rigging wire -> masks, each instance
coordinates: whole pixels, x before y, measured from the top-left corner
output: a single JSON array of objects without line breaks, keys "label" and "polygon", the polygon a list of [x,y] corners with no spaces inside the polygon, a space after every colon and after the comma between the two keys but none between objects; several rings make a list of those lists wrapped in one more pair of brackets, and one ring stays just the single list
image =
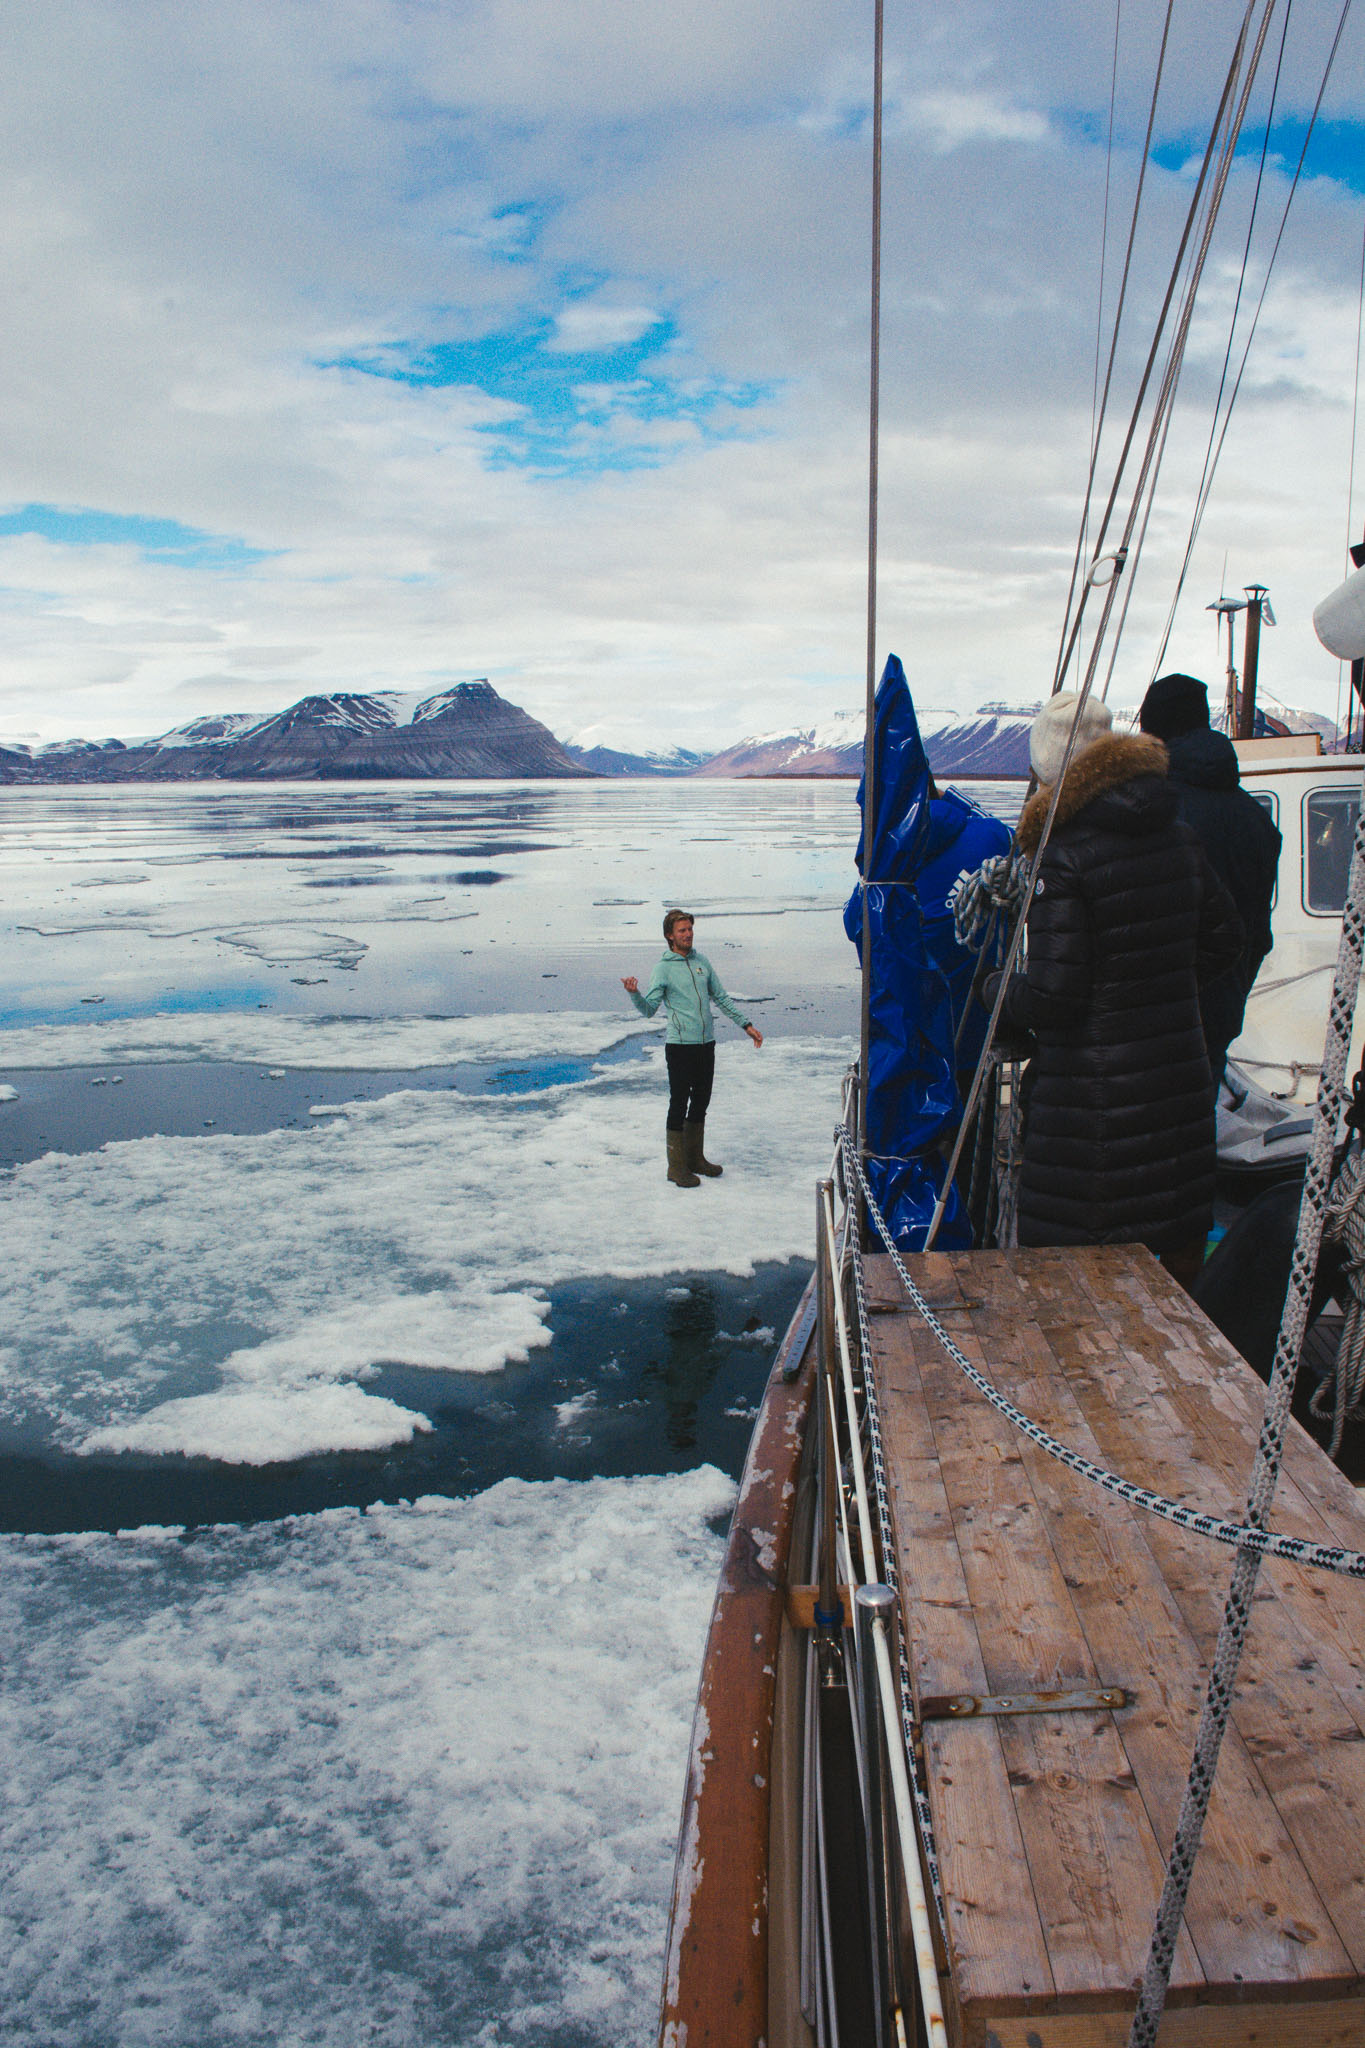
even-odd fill
[{"label": "rigging wire", "polygon": [[[1157,657],[1151,672],[1154,677],[1163,665],[1189,565],[1202,523],[1233,410],[1237,399],[1288,221],[1289,215],[1302,175],[1307,153],[1350,12],[1352,0],[1344,0],[1327,58],[1269,257],[1257,302],[1243,348],[1240,362],[1221,425],[1217,426],[1217,401],[1213,418],[1218,437],[1210,458],[1207,453],[1181,569]],[[1257,195],[1260,190],[1260,176],[1258,172]],[[1243,276],[1247,268],[1244,254]],[[1234,308],[1234,328],[1237,315]]]},{"label": "rigging wire", "polygon": [[[1221,409],[1227,383],[1259,209],[1289,25],[1292,15],[1293,0],[1287,0],[1274,79],[1270,96],[1252,200],[1220,378],[1210,422],[1208,438],[1183,559],[1160,645],[1150,674],[1153,680],[1164,665],[1166,652],[1217,459],[1222,446],[1218,434]],[[1267,269],[1248,339],[1249,344],[1269,283],[1271,266]],[[1241,367],[1227,408],[1229,417],[1241,380]]]},{"label": "rigging wire", "polygon": [[[1247,2],[1149,349],[1094,548],[1091,570],[1082,584],[1069,632],[1065,629],[1053,692],[1060,688],[1079,638],[1085,605],[1119,496],[1125,470],[1135,442],[1157,357],[1183,272],[1186,279],[1177,332],[1181,348],[1173,361],[1177,377],[1193,305],[1236,142],[1275,0],[1265,0],[1265,12],[1235,115],[1229,114],[1246,59],[1247,40],[1258,0]],[[1169,375],[1158,390],[1134,505],[1141,494],[1161,416],[1174,390]],[[1112,578],[1106,594],[1105,609],[1090,656],[1087,674],[1092,678],[1114,597]],[[1205,217],[1195,256],[1186,271],[1191,242],[1202,211]],[[1114,557],[1121,567],[1135,515],[1130,510],[1127,533]]]},{"label": "rigging wire", "polygon": [[[1134,196],[1099,414],[1093,429],[1082,517],[1063,614],[1062,643],[1066,647],[1066,634],[1086,548],[1101,441],[1110,398],[1140,216],[1173,15],[1174,0],[1167,3],[1144,136],[1137,185]],[[1060,654],[1052,691],[1061,689],[1070,653]]]},{"label": "rigging wire", "polygon": [[[1195,304],[1227,180],[1276,2],[1267,0],[1249,60],[1246,47],[1257,0],[1248,0],[1145,368],[1096,545],[1096,553],[1084,583],[1059,675],[1064,674],[1080,632],[1084,602],[1105,564],[1111,565],[1101,615],[1086,665],[1064,756],[1050,797],[1038,845],[1028,865],[1022,904],[987,1024],[983,1046],[926,1235],[924,1250],[932,1247],[942,1222],[953,1179],[983,1088],[999,1026],[1007,982],[1019,956],[1028,914],[1084,709],[1088,701],[1137,520],[1149,485],[1154,490],[1159,464]],[[1118,498],[1165,325],[1182,271],[1186,272],[1180,307],[1153,409],[1137,479],[1118,547],[1108,554],[1100,553]],[[1217,160],[1196,248],[1185,266],[1214,156]]]},{"label": "rigging wire", "polygon": [[[1363,234],[1352,406],[1352,421],[1348,475],[1347,529],[1345,551],[1348,575],[1355,564],[1350,551],[1354,532],[1354,489],[1358,418],[1360,407],[1360,379],[1362,344],[1362,322],[1365,318],[1365,236]],[[1339,661],[1336,709],[1336,726],[1339,734],[1342,684],[1345,664]],[[1354,701],[1348,701],[1347,752],[1349,747],[1356,708]],[[1365,747],[1365,707],[1362,707],[1362,746]]]},{"label": "rigging wire", "polygon": [[[1101,226],[1099,274],[1096,315],[1095,356],[1092,383],[1092,412],[1090,438],[1092,456],[1098,448],[1100,432],[1099,398],[1100,370],[1103,350],[1104,306],[1109,254],[1109,219],[1113,162],[1118,62],[1123,0],[1115,0],[1113,41],[1107,135],[1105,176]],[[1090,509],[1088,493],[1083,513],[1077,560],[1084,553]]]},{"label": "rigging wire", "polygon": [[[875,0],[874,24],[869,387],[868,534],[864,762],[865,815],[870,825],[864,836],[862,927],[862,971],[860,1060],[863,1076],[869,1072],[869,1030],[872,955],[869,889],[874,841],[871,823],[876,818],[875,733],[879,451],[884,36],[884,0]],[[866,1088],[860,1093],[860,1137],[866,1146]]]}]

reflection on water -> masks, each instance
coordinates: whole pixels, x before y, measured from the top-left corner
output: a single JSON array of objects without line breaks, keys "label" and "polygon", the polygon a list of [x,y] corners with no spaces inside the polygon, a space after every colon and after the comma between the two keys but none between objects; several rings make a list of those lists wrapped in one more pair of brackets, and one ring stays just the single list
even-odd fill
[{"label": "reflection on water", "polygon": [[[698,912],[698,940],[725,980],[748,998],[773,995],[808,1029],[851,1029],[856,980],[837,914],[852,882],[856,816],[850,783],[639,782],[202,788],[195,785],[0,789],[0,882],[9,930],[0,1024],[74,1017],[82,1000],[102,995],[111,1015],[260,1004],[286,1010],[326,1012],[328,971],[359,981],[370,1014],[480,1014],[525,1008],[615,1006],[623,974],[648,975],[662,945],[658,919],[676,901]],[[261,964],[260,984],[244,991],[237,963],[246,950]]]}]

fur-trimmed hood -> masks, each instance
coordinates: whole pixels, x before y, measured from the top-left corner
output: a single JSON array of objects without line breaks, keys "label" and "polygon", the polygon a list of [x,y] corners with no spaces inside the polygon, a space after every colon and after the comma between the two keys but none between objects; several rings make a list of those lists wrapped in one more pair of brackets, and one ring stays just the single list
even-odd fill
[{"label": "fur-trimmed hood", "polygon": [[[1073,759],[1064,778],[1053,830],[1061,826],[1099,797],[1141,777],[1167,777],[1169,762],[1166,746],[1152,735],[1111,735],[1098,740]],[[1019,851],[1030,856],[1037,848],[1052,795],[1052,785],[1042,785],[1026,803],[1015,833]]]}]

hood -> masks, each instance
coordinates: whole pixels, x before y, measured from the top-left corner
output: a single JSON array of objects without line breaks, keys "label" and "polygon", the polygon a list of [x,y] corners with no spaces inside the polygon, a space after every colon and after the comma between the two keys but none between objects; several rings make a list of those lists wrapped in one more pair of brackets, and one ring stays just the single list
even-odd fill
[{"label": "hood", "polygon": [[[1059,828],[1096,800],[1107,798],[1103,821],[1117,829],[1143,833],[1157,829],[1174,815],[1177,805],[1174,792],[1167,787],[1168,757],[1166,745],[1150,735],[1110,736],[1095,742],[1071,763],[1063,782],[1053,829]],[[1015,838],[1021,852],[1031,855],[1037,848],[1052,795],[1052,786],[1042,785],[1028,801],[1020,818]]]},{"label": "hood", "polygon": [[1226,734],[1204,727],[1166,741],[1172,779],[1188,786],[1219,790],[1236,789],[1240,784],[1240,771],[1234,746]]}]

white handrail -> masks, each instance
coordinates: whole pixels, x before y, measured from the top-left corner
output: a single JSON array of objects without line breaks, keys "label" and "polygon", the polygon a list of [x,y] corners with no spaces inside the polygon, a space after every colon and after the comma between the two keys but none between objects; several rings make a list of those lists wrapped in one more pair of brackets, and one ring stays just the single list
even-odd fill
[{"label": "white handrail", "polygon": [[931,1919],[919,1861],[912,1800],[903,1747],[891,1734],[900,1726],[898,1698],[885,1626],[878,1616],[871,1623],[875,1650],[883,1719],[887,1734],[886,1749],[890,1765],[898,1836],[909,1907],[927,2048],[947,2048],[947,2032],[943,2011]]},{"label": "white handrail", "polygon": [[[881,1710],[891,1773],[899,1852],[909,1908],[922,2013],[928,2048],[948,2048],[931,1918],[921,1868],[906,1759],[898,1734],[901,1724],[899,1701],[883,1622],[874,1618],[873,1627]],[[873,1585],[876,1559],[853,1380],[851,1357],[830,1189],[823,1188],[825,1255],[829,1263],[843,1391],[857,1503],[864,1583]],[[838,1498],[850,1573],[853,1577],[848,1521],[841,1487]],[[833,1387],[827,1387],[832,1412],[836,1406]]]}]

